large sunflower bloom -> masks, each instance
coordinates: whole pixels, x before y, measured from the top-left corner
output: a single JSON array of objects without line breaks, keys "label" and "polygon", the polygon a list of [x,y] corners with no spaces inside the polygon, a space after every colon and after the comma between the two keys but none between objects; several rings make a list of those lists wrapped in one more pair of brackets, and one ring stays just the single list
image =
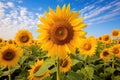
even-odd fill
[{"label": "large sunflower bloom", "polygon": [[0,64],[6,67],[14,66],[17,65],[19,59],[22,54],[22,50],[18,49],[15,45],[7,45],[3,47],[2,47],[0,51]]},{"label": "large sunflower bloom", "polygon": [[64,72],[68,72],[70,69],[72,65],[72,63],[71,59],[67,56],[68,57],[61,58],[60,61],[60,71],[66,73]]},{"label": "large sunflower bloom", "polygon": [[81,41],[79,49],[81,54],[88,55],[86,56],[91,56],[95,55],[95,53],[97,46],[97,40],[92,36],[86,39],[81,40],[80,43]]},{"label": "large sunflower bloom", "polygon": [[112,30],[112,34],[113,38],[117,38],[120,37],[120,31],[116,29],[114,30]]},{"label": "large sunflower bloom", "polygon": [[42,46],[40,46],[44,49],[42,50],[46,50],[48,51],[48,55],[52,57],[55,56],[61,57],[66,56],[66,53],[71,53],[75,54],[75,50],[79,42],[80,37],[81,38],[85,38],[85,36],[86,32],[82,31],[83,28],[87,26],[86,25],[83,21],[82,23],[83,18],[80,18],[78,17],[80,13],[78,12],[70,11],[70,5],[67,6],[67,8],[65,4],[62,8],[61,10],[59,6],[57,6],[56,11],[55,13],[50,7],[49,10],[50,12],[49,13],[45,13],[46,17],[44,18],[45,17],[40,17],[40,19],[42,23],[43,24],[38,24],[39,29],[36,31],[40,32],[39,36],[38,37],[40,41],[41,44],[42,42]]},{"label": "large sunflower bloom", "polygon": [[20,30],[16,33],[15,40],[16,44],[19,46],[29,46],[30,44],[31,42],[32,44],[32,40],[33,38],[32,33],[28,30]]},{"label": "large sunflower bloom", "polygon": [[41,80],[46,77],[50,75],[49,73],[51,72],[47,71],[44,75],[40,76],[36,76],[34,75],[39,69],[43,64],[45,62],[43,60],[39,61],[39,59],[32,67],[31,65],[31,69],[29,71],[29,78],[28,76],[29,80]]},{"label": "large sunflower bloom", "polygon": [[120,58],[120,44],[116,44],[118,45],[114,45],[111,49],[110,51],[112,52],[110,53],[116,57]]},{"label": "large sunflower bloom", "polygon": [[100,54],[100,58],[101,58],[105,61],[112,59],[110,58],[110,54],[111,54],[109,49],[107,48],[103,50],[102,50]]}]

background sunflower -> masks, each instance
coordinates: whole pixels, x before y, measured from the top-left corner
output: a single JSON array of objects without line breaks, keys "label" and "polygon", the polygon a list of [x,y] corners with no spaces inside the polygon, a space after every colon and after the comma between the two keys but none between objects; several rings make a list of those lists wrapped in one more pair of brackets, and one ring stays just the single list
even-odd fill
[{"label": "background sunflower", "polygon": [[19,59],[22,54],[22,50],[20,50],[14,45],[7,45],[3,47],[2,48],[0,51],[0,64],[6,67],[6,66],[11,67],[9,66],[14,66],[18,63]]},{"label": "background sunflower", "polygon": [[112,30],[112,34],[111,32],[113,38],[117,38],[120,37],[120,30],[114,29],[116,30]]},{"label": "background sunflower", "polygon": [[15,40],[16,44],[19,46],[29,46],[30,44],[31,43],[32,43],[33,38],[32,33],[28,30],[20,30],[16,33]]},{"label": "background sunflower", "polygon": [[89,38],[81,40],[80,43],[80,48],[79,46],[80,54],[83,54],[87,56],[91,56],[95,55],[95,53],[97,46],[97,40],[92,36],[89,37]]},{"label": "background sunflower", "polygon": [[110,53],[111,54],[109,49],[107,48],[103,50],[102,50],[100,54],[100,58],[101,58],[105,61],[107,61],[111,59],[110,57]]},{"label": "background sunflower", "polygon": [[66,72],[67,72],[71,69],[72,63],[71,59],[69,58],[71,57],[66,56],[68,57],[62,58],[60,60],[60,71],[65,73]]}]

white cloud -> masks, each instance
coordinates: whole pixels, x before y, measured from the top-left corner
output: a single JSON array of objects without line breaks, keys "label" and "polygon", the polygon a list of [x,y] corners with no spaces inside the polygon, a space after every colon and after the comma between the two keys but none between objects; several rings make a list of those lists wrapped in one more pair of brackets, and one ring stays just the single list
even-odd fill
[{"label": "white cloud", "polygon": [[[21,29],[26,29],[31,30],[35,27],[36,27],[37,22],[39,21],[38,16],[42,15],[43,14],[35,13],[31,12],[26,9],[28,8],[17,6],[15,6],[15,4],[11,2],[7,3],[0,2],[0,37],[5,38],[3,39],[7,39],[11,38],[14,39],[14,37],[17,31]],[[9,9],[9,13],[8,11]]]},{"label": "white cloud", "polygon": [[14,7],[14,4],[11,2],[7,2],[7,6],[10,7]]},{"label": "white cloud", "polygon": [[115,20],[113,18],[119,15],[120,15],[119,13],[120,11],[120,1],[116,0],[109,3],[105,3],[107,4],[104,6],[100,6],[99,3],[100,5],[102,1],[102,0],[95,3],[89,5],[82,9],[81,11],[83,11],[82,14],[82,15],[87,23],[89,24],[87,25],[92,25],[93,23],[96,24],[109,21],[110,20]]},{"label": "white cloud", "polygon": [[20,14],[21,16],[25,16],[27,13],[27,9],[25,8],[20,8]]},{"label": "white cloud", "polygon": [[93,12],[93,11],[87,15],[86,14],[84,18],[87,19],[94,17],[100,14],[106,10],[110,9],[112,7],[110,6],[105,6],[101,8],[100,8]]},{"label": "white cloud", "polygon": [[42,9],[42,7],[41,7],[37,10],[41,11]]},{"label": "white cloud", "polygon": [[23,0],[18,0],[18,3],[23,3]]}]

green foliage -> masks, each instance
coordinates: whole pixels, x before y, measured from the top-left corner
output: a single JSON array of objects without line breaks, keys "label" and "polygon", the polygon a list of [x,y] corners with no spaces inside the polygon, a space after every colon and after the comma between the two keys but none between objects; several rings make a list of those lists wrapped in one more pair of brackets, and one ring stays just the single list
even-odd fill
[{"label": "green foliage", "polygon": [[[96,51],[96,55],[95,55],[91,57],[86,56],[81,54],[80,53],[77,48],[76,53],[76,55],[73,55],[69,54],[70,57],[72,61],[72,65],[70,70],[68,72],[64,73],[60,73],[61,77],[61,80],[120,80],[120,58],[114,57],[112,55],[113,60],[106,61],[106,62],[101,59],[100,56],[99,57],[101,51],[106,48],[110,48],[111,46],[115,45],[115,43],[107,44],[100,42],[99,41]],[[32,45],[28,47],[22,47],[24,52],[23,53],[23,54],[19,61],[17,66],[13,67],[12,67],[10,72],[12,77],[12,80],[29,80],[28,78],[29,74],[29,70],[32,68],[29,66],[34,65],[34,63],[38,60],[44,60],[44,64],[42,65],[41,66],[35,74],[34,72],[34,76],[43,76],[47,71],[48,70],[50,71],[50,75],[42,79],[45,80],[56,80],[56,73],[57,69],[56,64],[57,58],[51,58],[47,56],[47,51],[41,51],[43,50],[39,47],[41,46],[34,45]],[[9,72],[7,67],[4,67],[0,66],[0,80],[8,80],[8,76]],[[103,46],[104,44],[104,48]]]},{"label": "green foliage", "polygon": [[37,72],[36,71],[35,76],[43,76],[41,75],[45,74],[49,67],[50,67],[55,64],[55,60],[57,59],[47,59]]}]

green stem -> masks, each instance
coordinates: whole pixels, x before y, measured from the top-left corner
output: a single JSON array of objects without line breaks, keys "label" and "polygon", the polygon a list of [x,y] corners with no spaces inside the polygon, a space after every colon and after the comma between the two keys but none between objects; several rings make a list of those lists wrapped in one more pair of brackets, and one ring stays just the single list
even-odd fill
[{"label": "green stem", "polygon": [[9,73],[8,74],[9,80],[11,80],[11,71],[9,67],[8,69]]},{"label": "green stem", "polygon": [[59,59],[58,57],[57,64],[57,80],[60,80],[60,66]]},{"label": "green stem", "polygon": [[106,80],[105,77],[105,68],[106,68],[105,64],[106,62],[104,60],[104,80]]},{"label": "green stem", "polygon": [[113,56],[112,61],[112,76],[111,76],[113,80],[114,76],[114,65],[115,61]]},{"label": "green stem", "polygon": [[[84,69],[87,65],[88,59],[90,57],[86,56],[85,57]],[[84,74],[84,80],[87,80],[87,78]]]}]

